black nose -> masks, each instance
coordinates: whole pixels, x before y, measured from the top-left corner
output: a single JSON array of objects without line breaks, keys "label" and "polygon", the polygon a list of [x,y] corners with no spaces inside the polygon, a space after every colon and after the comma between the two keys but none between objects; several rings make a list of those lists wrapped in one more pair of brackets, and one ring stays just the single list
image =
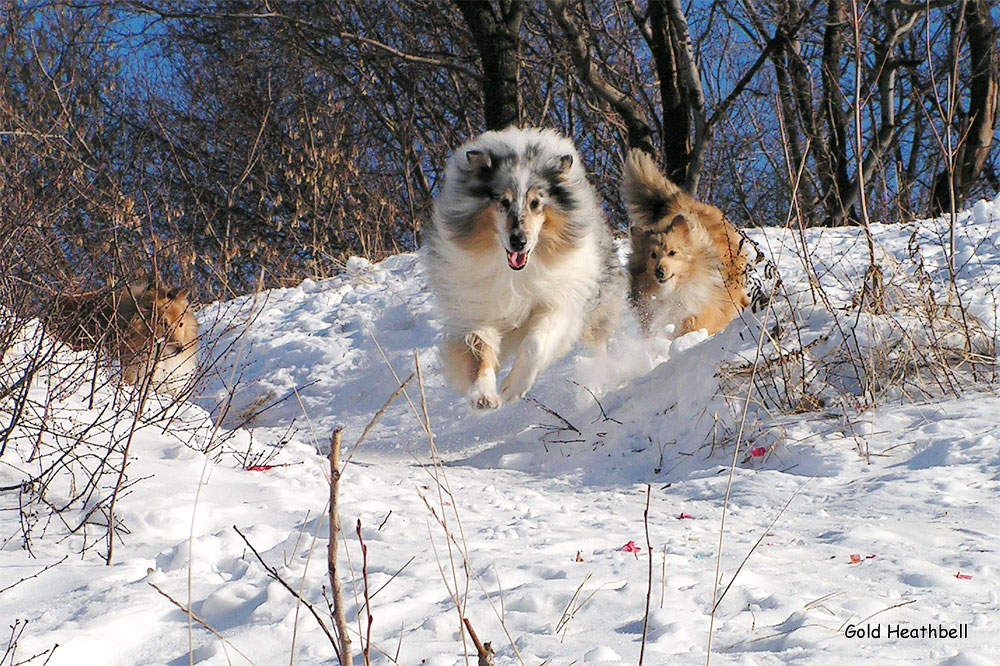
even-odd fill
[{"label": "black nose", "polygon": [[666,274],[665,273],[664,269],[661,267],[659,267],[655,269],[654,273],[655,277],[659,280],[663,280],[664,279]]},{"label": "black nose", "polygon": [[526,245],[526,239],[523,231],[515,231],[510,234],[509,241],[511,249],[516,252],[520,252]]}]

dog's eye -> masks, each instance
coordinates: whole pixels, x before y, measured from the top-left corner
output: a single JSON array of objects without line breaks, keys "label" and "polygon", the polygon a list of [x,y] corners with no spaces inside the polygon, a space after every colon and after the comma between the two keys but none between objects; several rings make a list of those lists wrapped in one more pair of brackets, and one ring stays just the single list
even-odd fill
[{"label": "dog's eye", "polygon": [[510,208],[512,202],[510,198],[506,197],[504,197],[500,199],[499,203],[502,208],[506,209]]},{"label": "dog's eye", "polygon": [[676,252],[675,250],[671,250],[668,252],[668,256],[675,256]]},{"label": "dog's eye", "polygon": [[537,212],[541,207],[541,203],[539,199],[535,199],[531,201],[530,206],[532,210],[533,211]]},{"label": "dog's eye", "polygon": [[657,259],[657,254],[656,252],[652,252],[651,254],[651,258],[653,259]]}]

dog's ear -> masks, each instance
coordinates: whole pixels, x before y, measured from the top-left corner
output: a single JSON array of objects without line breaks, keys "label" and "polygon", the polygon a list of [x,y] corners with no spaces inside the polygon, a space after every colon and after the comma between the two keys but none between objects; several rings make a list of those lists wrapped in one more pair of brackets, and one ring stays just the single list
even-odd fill
[{"label": "dog's ear", "polygon": [[686,242],[694,244],[696,246],[707,246],[711,244],[711,238],[707,230],[702,222],[697,215],[690,215],[678,214],[671,221],[670,230],[680,233]]},{"label": "dog's ear", "polygon": [[127,285],[122,292],[125,298],[134,301],[142,297],[148,292],[153,289],[157,282],[155,273],[151,270],[135,272],[132,277],[126,280]]},{"label": "dog's ear", "polygon": [[567,154],[561,156],[559,159],[559,174],[564,179],[568,177],[574,161],[573,154]]},{"label": "dog's ear", "polygon": [[692,220],[682,214],[678,214],[672,218],[668,227],[669,231],[678,233],[685,239],[689,238],[692,230]]},{"label": "dog's ear", "polygon": [[189,294],[189,290],[185,288],[174,288],[169,290],[166,297],[170,300],[181,302],[186,302]]},{"label": "dog's ear", "polygon": [[466,153],[466,157],[472,170],[481,173],[492,167],[492,160],[489,154],[486,152],[478,150],[468,150]]},{"label": "dog's ear", "polygon": [[143,279],[127,287],[126,297],[132,300],[136,300],[142,297],[146,293],[149,288],[151,283],[147,279]]}]

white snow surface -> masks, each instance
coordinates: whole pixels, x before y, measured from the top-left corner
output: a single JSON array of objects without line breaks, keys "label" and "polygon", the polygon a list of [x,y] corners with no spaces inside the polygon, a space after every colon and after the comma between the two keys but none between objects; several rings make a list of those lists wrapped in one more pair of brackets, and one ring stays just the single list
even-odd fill
[{"label": "white snow surface", "polygon": [[[333,630],[326,599],[330,436],[342,426],[345,459],[375,414],[419,360],[435,455],[423,424],[422,395],[416,378],[385,411],[345,467],[340,486],[341,565],[355,659],[369,642],[371,664],[476,665],[457,605],[503,665],[638,664],[704,664],[711,632],[711,664],[939,664],[975,666],[1000,663],[1000,401],[989,376],[956,388],[890,389],[871,398],[844,379],[837,395],[826,376],[818,410],[783,411],[752,400],[742,417],[747,378],[732,369],[756,357],[759,331],[795,324],[811,363],[853,347],[858,356],[896,349],[900,339],[877,317],[848,310],[869,261],[862,229],[807,230],[804,243],[837,318],[814,300],[799,254],[799,231],[757,229],[750,234],[781,272],[784,295],[710,339],[700,331],[676,340],[643,341],[629,319],[604,354],[577,348],[542,375],[528,398],[488,414],[473,414],[437,374],[434,341],[440,329],[417,254],[398,255],[378,264],[352,258],[342,276],[208,306],[199,311],[208,371],[187,403],[171,406],[154,396],[144,408],[129,447],[129,462],[114,513],[119,529],[108,566],[105,508],[137,405],[108,385],[91,394],[90,366],[63,363],[87,356],[60,351],[30,387],[33,405],[10,432],[0,461],[0,620],[15,627],[16,651],[0,663],[100,666],[337,663],[332,645],[300,595]],[[981,201],[959,216],[955,241],[957,294],[987,340],[996,340],[1000,253],[1000,202]],[[939,219],[904,226],[872,225],[877,254],[895,299],[917,286],[916,260],[936,286],[947,282],[948,225]],[[122,410],[118,424],[88,432],[72,463],[56,455],[69,449],[61,432],[80,432],[109,408]],[[26,327],[23,344],[0,359],[0,385],[8,387],[38,336],[37,326]],[[71,503],[109,441],[120,442],[93,497]],[[924,626],[966,629],[963,638],[889,637],[892,628],[918,631]],[[66,467],[38,501],[39,485],[22,486],[58,460]],[[368,627],[357,524],[367,550],[367,581],[372,621]],[[848,625],[879,627],[881,637],[847,637]],[[10,396],[0,403],[0,426],[7,429],[15,407]],[[290,589],[270,576],[235,527]],[[838,326],[857,325],[855,338],[837,337]]]}]

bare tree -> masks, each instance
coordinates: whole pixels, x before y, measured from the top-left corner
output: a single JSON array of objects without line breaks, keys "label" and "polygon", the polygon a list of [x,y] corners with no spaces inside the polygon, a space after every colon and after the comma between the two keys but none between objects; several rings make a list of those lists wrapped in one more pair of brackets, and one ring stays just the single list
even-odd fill
[{"label": "bare tree", "polygon": [[522,0],[500,0],[498,9],[494,9],[492,3],[478,0],[454,0],[469,27],[482,63],[482,86],[483,104],[486,128],[493,131],[520,124],[521,112],[519,89],[519,72],[521,61],[519,56],[520,30],[524,9]]},{"label": "bare tree", "polygon": [[996,162],[998,68],[996,14],[985,0],[860,3],[856,26],[848,0],[798,0],[682,3],[677,0],[492,0],[485,2],[410,0],[104,0],[92,4],[39,0],[14,4],[1,21],[5,57],[0,64],[0,209],[29,226],[3,241],[18,244],[22,275],[37,283],[77,281],[80,288],[105,288],[154,261],[158,270],[194,286],[196,299],[231,296],[253,288],[263,269],[264,287],[333,274],[355,253],[374,258],[416,247],[448,154],[461,141],[485,129],[527,124],[555,127],[575,138],[617,225],[625,224],[618,189],[622,149],[636,146],[658,157],[671,178],[749,225],[781,219],[794,192],[802,224],[858,222],[862,196],[873,219],[904,219],[920,211],[945,211],[985,187]]},{"label": "bare tree", "polygon": [[998,125],[998,101],[1000,97],[1000,57],[998,53],[998,30],[991,19],[989,2],[985,0],[969,0],[965,5],[963,16],[970,54],[970,76],[968,90],[968,110],[960,115],[958,126],[959,144],[954,164],[939,172],[932,187],[931,214],[939,214],[959,207],[982,172],[987,160]]}]

